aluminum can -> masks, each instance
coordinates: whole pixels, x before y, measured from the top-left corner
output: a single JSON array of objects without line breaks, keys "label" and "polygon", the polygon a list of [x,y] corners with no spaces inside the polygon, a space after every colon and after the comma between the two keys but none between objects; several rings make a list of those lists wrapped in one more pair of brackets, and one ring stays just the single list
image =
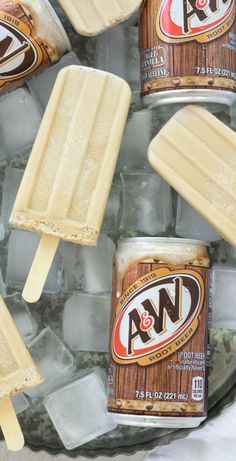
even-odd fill
[{"label": "aluminum can", "polygon": [[48,0],[0,0],[0,95],[21,84],[32,75],[45,67],[50,65],[61,58],[71,48],[69,40],[63,27]]},{"label": "aluminum can", "polygon": [[141,93],[144,106],[159,107],[170,104],[203,103],[214,111],[214,105],[220,110],[219,105],[230,106],[236,99],[236,43],[235,0],[146,0],[142,8],[140,22],[140,43],[142,88]]},{"label": "aluminum can", "polygon": [[165,238],[132,238],[120,240],[114,266],[114,278],[111,323],[110,360],[108,402],[108,410],[118,424],[175,428],[196,427],[207,417],[209,335],[208,326],[209,312],[208,308],[209,268],[210,263],[206,243],[192,240]]}]

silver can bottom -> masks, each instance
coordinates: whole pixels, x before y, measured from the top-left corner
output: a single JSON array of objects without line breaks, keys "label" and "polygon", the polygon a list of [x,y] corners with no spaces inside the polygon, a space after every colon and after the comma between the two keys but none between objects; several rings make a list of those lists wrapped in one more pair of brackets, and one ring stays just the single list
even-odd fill
[{"label": "silver can bottom", "polygon": [[236,94],[230,91],[201,89],[178,89],[180,90],[175,90],[156,92],[143,97],[142,100],[143,105],[151,109],[157,107],[160,112],[165,114],[166,112],[170,113],[170,111],[174,113],[184,105],[189,104],[199,104],[208,109],[210,112],[215,113],[220,112],[233,105],[236,101]]},{"label": "silver can bottom", "polygon": [[177,429],[186,428],[195,428],[199,426],[207,417],[159,417],[151,416],[131,415],[127,414],[127,415],[115,413],[109,413],[113,420],[119,425],[123,425],[143,427],[169,428]]}]

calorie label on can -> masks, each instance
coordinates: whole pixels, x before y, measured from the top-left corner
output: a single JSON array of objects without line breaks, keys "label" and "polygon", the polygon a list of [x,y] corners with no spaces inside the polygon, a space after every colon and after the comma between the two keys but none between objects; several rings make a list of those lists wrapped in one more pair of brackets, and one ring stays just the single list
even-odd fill
[{"label": "calorie label on can", "polygon": [[113,413],[147,416],[198,417],[207,416],[207,381],[208,377],[207,364],[208,338],[208,267],[193,266],[187,265],[170,266],[158,262],[154,260],[138,262],[126,271],[122,280],[122,293],[120,297],[113,296],[113,309],[111,323],[112,327],[111,342],[111,363],[109,377],[108,410]]},{"label": "calorie label on can", "polygon": [[[0,0],[0,94],[4,93],[21,82],[34,73],[55,61],[59,59],[63,53],[41,36],[39,28],[36,25],[38,22],[36,17],[32,16],[31,11],[25,6],[25,2],[18,0]],[[40,10],[39,10],[36,14],[40,15]],[[49,14],[46,20],[49,21]],[[52,20],[52,26],[54,26],[53,19]]]},{"label": "calorie label on can", "polygon": [[140,39],[142,86],[142,97],[155,93],[169,90],[186,89],[214,89],[235,92],[236,88],[236,55],[235,0],[146,0],[142,10],[140,21]]}]

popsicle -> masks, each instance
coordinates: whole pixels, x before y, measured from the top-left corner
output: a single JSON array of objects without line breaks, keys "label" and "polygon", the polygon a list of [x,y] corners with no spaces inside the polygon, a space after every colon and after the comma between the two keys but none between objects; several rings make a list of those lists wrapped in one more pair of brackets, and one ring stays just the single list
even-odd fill
[{"label": "popsicle", "polygon": [[82,244],[95,246],[97,243],[111,186],[131,98],[131,90],[125,81],[109,73],[79,66],[70,66],[60,72],[49,102],[16,199],[10,220],[11,225],[41,234],[42,238],[23,292],[23,297],[29,302],[34,302],[39,299],[60,239]]},{"label": "popsicle", "polygon": [[93,36],[99,34],[107,29],[116,25],[126,20],[134,13],[138,10],[143,0],[59,0],[59,2],[68,16],[76,31],[82,35]]},{"label": "popsicle", "polygon": [[27,388],[34,386],[40,383],[42,379],[21,337],[1,296],[0,297],[0,383],[0,425],[5,438],[7,445],[10,450],[17,451],[23,447],[24,443],[24,438],[11,401],[11,396],[23,391]]},{"label": "popsicle", "polygon": [[151,142],[148,151],[149,161],[153,168],[220,233],[224,239],[236,247],[236,134],[208,111],[198,106],[187,106],[175,114]]}]

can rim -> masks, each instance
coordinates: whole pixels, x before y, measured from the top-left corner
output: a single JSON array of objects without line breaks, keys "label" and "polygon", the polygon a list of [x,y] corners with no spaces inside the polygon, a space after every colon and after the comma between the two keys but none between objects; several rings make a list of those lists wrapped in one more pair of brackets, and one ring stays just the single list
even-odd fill
[{"label": "can rim", "polygon": [[132,238],[125,237],[121,237],[118,242],[118,244],[122,243],[137,242],[153,242],[154,244],[155,240],[158,243],[170,243],[176,244],[174,243],[197,245],[205,246],[210,247],[210,243],[209,242],[195,239],[188,239],[172,237],[130,237]]},{"label": "can rim", "polygon": [[185,89],[178,88],[180,89],[166,90],[162,90],[142,95],[142,98],[145,108],[154,109],[157,107],[162,107],[167,105],[182,104],[188,104],[192,103],[204,105],[205,104],[211,104],[215,106],[221,106],[219,109],[214,111],[215,112],[222,110],[222,106],[229,107],[231,107],[236,100],[236,96],[234,92],[229,90],[215,89],[189,88]]}]

